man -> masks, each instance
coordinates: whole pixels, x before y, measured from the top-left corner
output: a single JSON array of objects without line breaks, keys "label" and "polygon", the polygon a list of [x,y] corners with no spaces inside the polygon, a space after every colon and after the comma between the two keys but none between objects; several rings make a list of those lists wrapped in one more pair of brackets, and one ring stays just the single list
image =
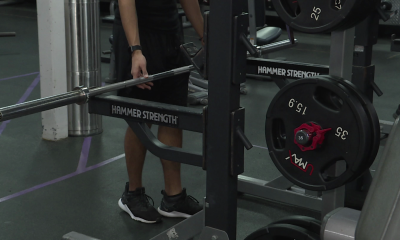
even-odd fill
[{"label": "man", "polygon": [[[115,53],[117,77],[118,81],[134,78],[143,77],[186,65],[180,51],[180,45],[182,41],[181,27],[179,21],[176,0],[119,0],[116,12],[113,33],[113,46]],[[128,127],[125,137],[125,146],[126,162],[129,179],[122,196],[118,203],[121,209],[128,213],[132,219],[146,223],[156,223],[161,221],[161,215],[169,217],[189,217],[202,209],[198,201],[192,197],[186,194],[186,190],[182,188],[180,174],[180,163],[165,160],[161,159],[164,174],[165,188],[162,192],[163,198],[160,207],[156,210],[149,201],[150,197],[145,194],[145,189],[142,184],[142,171],[146,153],[146,149],[141,143],[132,130]],[[187,106],[188,74],[139,85],[119,91],[117,95],[183,106]],[[203,34],[203,20],[197,0],[180,0],[180,3],[192,25],[201,39]],[[163,126],[159,126],[158,133],[158,139],[167,146],[182,147],[182,130]]]}]

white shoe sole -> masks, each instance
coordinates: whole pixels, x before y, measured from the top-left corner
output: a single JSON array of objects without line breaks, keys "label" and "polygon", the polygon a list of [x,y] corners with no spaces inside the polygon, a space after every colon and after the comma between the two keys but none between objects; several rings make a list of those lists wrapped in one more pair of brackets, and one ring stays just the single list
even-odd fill
[{"label": "white shoe sole", "polygon": [[157,221],[150,221],[134,216],[134,215],[130,210],[126,204],[123,204],[121,199],[119,199],[118,204],[119,207],[124,211],[129,214],[132,219],[140,222],[147,223],[157,223]]},{"label": "white shoe sole", "polygon": [[169,217],[177,217],[188,218],[192,216],[192,215],[187,214],[179,212],[174,211],[172,212],[168,212],[164,211],[159,208],[157,208],[157,210],[162,216]]}]

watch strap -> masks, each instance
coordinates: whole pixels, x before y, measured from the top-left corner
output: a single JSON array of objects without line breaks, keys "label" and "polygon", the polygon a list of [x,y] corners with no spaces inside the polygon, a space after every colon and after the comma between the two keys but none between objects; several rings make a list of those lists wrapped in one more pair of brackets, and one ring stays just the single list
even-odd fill
[{"label": "watch strap", "polygon": [[142,47],[139,45],[135,45],[133,46],[129,46],[129,50],[131,54],[132,53],[137,50],[142,50]]}]

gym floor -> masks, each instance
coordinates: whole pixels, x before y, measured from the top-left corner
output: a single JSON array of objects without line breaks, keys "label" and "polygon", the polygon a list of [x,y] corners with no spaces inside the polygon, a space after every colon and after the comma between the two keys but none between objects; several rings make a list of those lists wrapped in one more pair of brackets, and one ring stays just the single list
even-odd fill
[{"label": "gym floor", "polygon": [[[123,120],[103,117],[104,132],[100,135],[83,138],[70,138],[57,142],[44,141],[41,137],[42,130],[40,113],[0,123],[0,240],[29,239],[62,239],[63,235],[73,231],[103,240],[114,239],[148,239],[179,222],[181,219],[164,219],[161,224],[150,225],[134,221],[117,207],[117,201],[122,193],[127,177],[124,159],[123,138],[127,125]],[[40,98],[39,80],[40,82],[36,7],[34,3],[0,7],[0,32],[17,31],[17,38],[0,38],[0,107]],[[272,180],[280,175],[269,158],[264,137],[264,126],[265,116],[269,103],[278,89],[273,82],[250,79],[247,83],[249,94],[241,97],[241,105],[246,108],[246,134],[255,147],[245,153],[245,171],[244,175],[265,180]],[[255,230],[285,216],[294,215],[303,215],[319,218],[320,213],[258,198],[245,195],[238,197],[237,238],[242,239]],[[382,97],[376,97],[374,103],[380,119],[393,121],[392,115],[400,101],[397,79],[400,53],[390,52],[390,39],[384,36],[374,48],[373,62],[376,66],[376,82],[384,93]],[[330,39],[329,35],[310,35],[295,33],[299,43],[297,47],[271,54],[271,58],[283,57],[288,60],[322,64],[328,64],[329,59]],[[149,153],[147,157],[144,172],[144,182],[147,194],[153,198],[156,206],[161,202],[163,181],[161,165],[156,157]],[[198,168],[184,165],[182,171],[183,182],[189,194],[202,201],[205,194],[205,172]],[[184,132],[184,149],[200,149],[202,142],[200,133]],[[102,51],[109,48],[108,38],[112,30],[112,24],[102,23],[101,28]],[[193,29],[185,29],[185,41],[199,44]],[[103,80],[108,74],[108,64],[102,63]],[[287,38],[283,32],[281,39]]]}]

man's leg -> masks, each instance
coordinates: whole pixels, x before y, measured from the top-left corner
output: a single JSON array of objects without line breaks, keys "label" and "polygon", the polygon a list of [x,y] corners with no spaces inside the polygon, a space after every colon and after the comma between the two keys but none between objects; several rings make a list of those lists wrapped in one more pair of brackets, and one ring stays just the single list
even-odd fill
[{"label": "man's leg", "polygon": [[129,126],[126,131],[124,144],[126,163],[128,173],[129,181],[129,191],[133,191],[138,188],[142,187],[142,171],[147,150],[137,137],[136,135]]},{"label": "man's leg", "polygon": [[[170,196],[179,194],[182,192],[181,177],[180,171],[181,165],[180,163],[161,159],[162,164],[164,173],[165,191]],[[159,126],[158,133],[158,139],[165,145],[182,148],[182,131],[183,130],[164,126]]]},{"label": "man's leg", "polygon": [[130,215],[132,219],[142,222],[149,223],[156,223],[161,221],[161,216],[149,201],[150,197],[145,194],[145,190],[142,185],[142,172],[146,153],[146,149],[129,126],[126,132],[124,145],[125,147],[125,154],[127,170],[128,171],[129,183],[126,183],[124,192],[118,202],[119,207]]},{"label": "man's leg", "polygon": [[[125,136],[124,144],[126,163],[128,173],[129,183],[129,191],[133,191],[138,188],[143,187],[142,180],[142,172],[145,158],[147,150],[130,127],[128,127]],[[152,124],[147,124],[150,129]]]},{"label": "man's leg", "polygon": [[[182,189],[181,180],[180,167],[181,163],[165,160],[161,160],[163,167],[164,172],[165,190],[162,191],[163,197],[160,207],[158,208],[158,212],[162,215],[168,217],[182,217],[187,218],[193,215],[202,210],[201,204],[191,196],[187,195],[186,189]],[[182,130],[163,126],[159,126],[158,137],[161,142],[167,145],[175,147],[182,147]]]}]

